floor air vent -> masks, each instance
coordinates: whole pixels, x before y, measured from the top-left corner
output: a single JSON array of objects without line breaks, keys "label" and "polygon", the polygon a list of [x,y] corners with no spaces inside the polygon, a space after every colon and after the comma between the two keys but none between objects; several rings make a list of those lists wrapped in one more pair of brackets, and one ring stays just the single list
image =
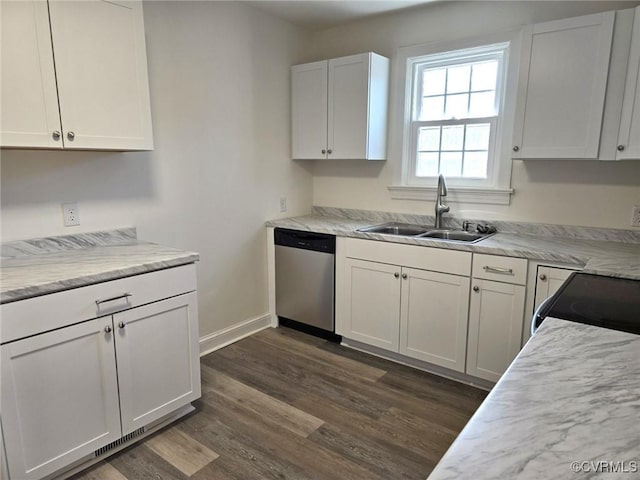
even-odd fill
[{"label": "floor air vent", "polygon": [[95,451],[95,457],[98,457],[119,446],[140,435],[145,432],[144,426],[138,429],[109,444]]}]

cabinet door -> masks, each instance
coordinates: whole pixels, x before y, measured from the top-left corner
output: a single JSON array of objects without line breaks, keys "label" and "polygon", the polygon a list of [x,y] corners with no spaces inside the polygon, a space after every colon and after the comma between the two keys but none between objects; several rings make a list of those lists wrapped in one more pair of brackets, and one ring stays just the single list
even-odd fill
[{"label": "cabinet door", "polygon": [[56,83],[50,32],[47,2],[41,1],[11,1],[0,2],[1,36],[0,47],[1,71],[1,119],[0,146],[8,147],[62,148],[62,140],[53,132],[61,132],[61,126],[57,100]]},{"label": "cabinet door", "polygon": [[597,159],[598,155],[614,23],[615,11],[543,23],[525,28],[514,135],[514,158],[544,158]]},{"label": "cabinet door", "polygon": [[640,7],[636,7],[635,12],[633,30],[624,95],[620,128],[618,140],[618,150],[616,154],[616,159],[622,160],[629,159],[640,159],[640,44]]},{"label": "cabinet door", "polygon": [[328,61],[322,61],[301,65],[292,66],[292,159],[321,159],[327,157],[327,73]]},{"label": "cabinet door", "polygon": [[538,269],[535,289],[534,312],[543,301],[555,293],[574,270],[554,267],[546,267],[540,266]]},{"label": "cabinet door", "polygon": [[144,30],[141,2],[121,0],[112,1],[92,0],[79,2],[62,0],[49,2],[50,17],[57,76],[60,110],[64,131],[65,149],[84,149],[148,150],[153,148]]},{"label": "cabinet door", "polygon": [[348,338],[391,351],[398,352],[399,338],[400,292],[400,267],[396,266],[347,258],[345,262],[345,268],[343,285],[345,289],[343,302],[344,306],[343,316],[345,325],[344,335]]},{"label": "cabinet door", "polygon": [[196,293],[194,292],[150,304],[114,315],[118,372],[123,436],[155,420],[200,397],[201,390],[200,383],[197,305]]},{"label": "cabinet door", "polygon": [[467,277],[403,268],[402,275],[400,353],[415,358],[455,370],[464,372],[465,367],[470,279]]},{"label": "cabinet door", "polygon": [[116,370],[111,317],[104,317],[3,345],[1,349],[2,369],[1,391],[2,409],[2,424],[10,476],[15,479],[30,479],[41,478],[92,453],[97,449],[121,437]]},{"label": "cabinet door", "polygon": [[470,305],[467,362],[466,372],[471,375],[491,381],[497,381],[504,372],[520,350],[525,296],[525,286],[506,284],[492,281],[473,279]]},{"label": "cabinet door", "polygon": [[369,94],[369,73],[370,59],[369,54],[360,54],[352,56],[329,60],[328,119],[328,138],[329,158],[344,159],[367,159],[368,98]]}]

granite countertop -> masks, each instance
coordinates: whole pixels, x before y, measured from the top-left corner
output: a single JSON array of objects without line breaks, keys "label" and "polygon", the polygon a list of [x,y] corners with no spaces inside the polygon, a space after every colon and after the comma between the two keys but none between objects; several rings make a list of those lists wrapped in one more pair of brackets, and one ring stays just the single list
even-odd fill
[{"label": "granite countertop", "polygon": [[53,237],[3,243],[0,261],[0,303],[5,303],[92,284],[195,262],[199,259],[199,254],[138,240],[134,228],[119,230]]},{"label": "granite countertop", "polygon": [[[474,244],[457,243],[425,238],[408,237],[358,232],[356,229],[390,221],[389,217],[355,218],[323,214],[314,214],[304,216],[268,221],[266,226],[333,234],[339,236],[418,245],[480,253],[525,258],[532,260],[571,264],[583,267],[585,272],[595,274],[636,279],[640,279],[640,243],[622,242],[615,232],[611,234],[611,239],[601,239],[607,230],[597,228],[600,238],[582,238],[556,235],[565,233],[569,230],[553,231],[548,225],[543,235],[532,233],[501,233],[502,225],[498,226],[498,233]],[[412,216],[405,216],[398,219],[407,223],[419,223],[421,219],[417,219]],[[533,230],[525,224],[515,225],[509,227],[529,231]],[[587,229],[582,229],[580,233],[586,236]],[[575,235],[575,231],[568,232]]]},{"label": "granite countertop", "polygon": [[[595,468],[605,469],[598,472],[607,478],[638,478],[640,470],[640,429],[637,422],[640,417],[640,336],[552,318],[547,318],[479,408],[430,475],[428,480],[463,479],[490,479],[593,478]],[[609,461],[621,469],[616,473],[609,469]]]}]

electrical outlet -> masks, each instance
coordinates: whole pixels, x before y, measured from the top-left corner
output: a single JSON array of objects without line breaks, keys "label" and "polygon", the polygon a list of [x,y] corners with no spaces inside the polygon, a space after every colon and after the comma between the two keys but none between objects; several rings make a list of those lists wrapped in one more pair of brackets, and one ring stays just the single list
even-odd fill
[{"label": "electrical outlet", "polygon": [[77,201],[72,203],[62,203],[63,217],[63,222],[65,227],[74,226],[80,225],[79,209]]},{"label": "electrical outlet", "polygon": [[640,205],[635,205],[632,210],[631,225],[633,227],[640,227]]},{"label": "electrical outlet", "polygon": [[280,212],[287,212],[287,197],[283,197],[280,197]]}]

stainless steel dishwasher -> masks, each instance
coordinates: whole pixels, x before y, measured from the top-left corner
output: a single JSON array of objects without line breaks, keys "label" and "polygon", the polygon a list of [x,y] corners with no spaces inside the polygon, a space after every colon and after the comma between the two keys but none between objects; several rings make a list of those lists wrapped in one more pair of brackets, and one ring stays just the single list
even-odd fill
[{"label": "stainless steel dishwasher", "polygon": [[276,313],[279,318],[280,323],[330,338],[335,329],[334,316],[335,250],[335,236],[331,235],[277,228],[274,230],[276,289]]}]

